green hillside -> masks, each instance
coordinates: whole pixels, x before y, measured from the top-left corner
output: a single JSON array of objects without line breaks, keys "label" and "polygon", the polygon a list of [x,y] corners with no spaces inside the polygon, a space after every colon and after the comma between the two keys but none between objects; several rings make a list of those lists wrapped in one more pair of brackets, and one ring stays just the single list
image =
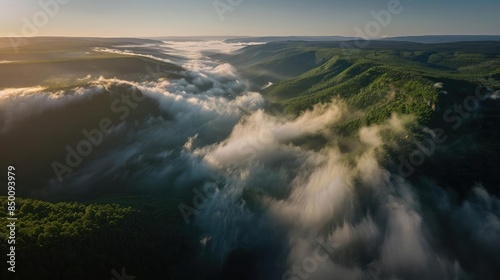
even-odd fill
[{"label": "green hillside", "polygon": [[[440,146],[409,179],[418,187],[422,180],[428,180],[457,193],[457,200],[466,196],[479,181],[491,194],[500,195],[500,176],[493,176],[500,168],[500,108],[497,99],[481,100],[476,110],[462,119],[463,124],[457,129],[442,116],[457,104],[463,105],[467,97],[474,96],[479,86],[482,92],[500,90],[500,42],[470,42],[447,44],[422,44],[403,42],[373,42],[362,49],[352,48],[353,42],[282,42],[246,47],[234,54],[212,55],[216,59],[230,63],[250,82],[251,88],[262,93],[270,106],[295,116],[315,105],[337,99],[346,105],[350,114],[331,130],[337,131],[339,148],[350,149],[349,143],[362,126],[383,123],[394,113],[413,116],[412,133],[403,139],[393,139],[395,147],[388,147],[381,162],[397,175],[397,158],[405,158],[416,149],[414,144],[428,136],[423,128],[441,128],[447,136],[447,142]],[[111,279],[113,269],[119,272],[125,266],[127,274],[143,279],[235,279],[218,277],[217,268],[207,267],[199,231],[194,225],[186,225],[178,207],[180,203],[190,203],[191,194],[149,196],[143,193],[136,196],[115,194],[94,199],[90,190],[83,190],[80,198],[62,202],[53,197],[51,202],[20,198],[16,200],[18,212],[16,255],[20,279]],[[44,162],[56,155],[62,160],[66,153],[58,154],[68,144],[81,140],[81,127],[90,127],[109,113],[109,105],[118,96],[124,97],[127,88],[111,87],[101,95],[86,99],[80,104],[70,104],[65,108],[42,114],[32,121],[24,121],[0,142],[12,148],[3,152],[4,162],[9,163],[18,158],[29,159],[30,167],[23,170],[18,185],[41,184],[53,176],[50,164]],[[182,68],[168,63],[158,63],[149,59],[112,54],[93,53],[71,57],[41,58],[52,55],[52,51],[40,51],[36,61],[5,64],[0,70],[5,75],[4,86],[31,86],[42,82],[52,89],[70,88],[77,83],[88,84],[77,79],[88,72],[140,80],[149,74],[146,69],[161,66],[162,77],[177,78]],[[146,99],[126,124],[152,116],[168,120],[172,117],[161,112],[154,100]],[[327,141],[320,135],[309,135],[295,143],[320,150]],[[248,187],[242,194],[251,211],[258,212],[258,198],[263,194]],[[7,252],[8,227],[0,228],[2,252]],[[97,151],[103,151],[112,145],[122,145],[120,133],[112,143],[100,146]],[[69,73],[70,77],[49,83],[62,73]],[[116,184],[110,193],[120,193],[124,186]],[[26,73],[31,79],[14,78],[20,73]],[[0,195],[0,203],[6,208],[7,198]],[[20,187],[17,195],[24,196]],[[0,218],[7,219],[3,210]],[[0,56],[8,51],[0,49]],[[113,121],[118,122],[118,116],[113,116]]]},{"label": "green hillside", "polygon": [[[468,97],[474,98],[476,93],[495,92],[500,88],[500,42],[469,42],[436,44],[372,41],[367,47],[360,49],[354,48],[354,42],[283,42],[247,47],[232,55],[221,56],[217,58],[234,64],[266,99],[271,107],[295,115],[319,103],[326,103],[335,98],[347,105],[350,114],[333,128],[344,136],[347,144],[351,136],[356,138],[359,127],[384,122],[394,113],[415,116],[411,135],[406,139],[394,139],[400,149],[391,151],[387,158],[389,162],[387,167],[391,168],[391,161],[398,158],[406,158],[417,148],[415,144],[429,136],[424,128],[442,128],[448,140],[414,172],[413,179],[430,177],[442,185],[458,191],[459,196],[465,195],[476,182],[482,182],[492,193],[500,194],[500,178],[490,175],[496,173],[500,159],[500,109],[493,99],[480,100],[476,110],[465,112],[463,118],[456,110],[463,106]],[[313,136],[303,142],[320,143]],[[460,126],[455,128],[456,121],[460,119]],[[271,87],[263,88],[269,82],[273,83]],[[304,61],[304,57],[309,57],[310,61]],[[292,72],[302,72],[294,76]]]},{"label": "green hillside", "polygon": [[[15,48],[10,43],[9,39],[5,38],[0,39],[0,88],[21,87],[28,87],[43,85],[55,90],[79,86],[87,81],[83,78],[89,75],[94,78],[102,76],[106,78],[117,78],[138,81],[154,78],[177,78],[181,77],[178,73],[185,69],[174,64],[145,57],[98,51],[94,48],[113,48],[117,45],[129,44],[133,46],[145,43],[162,43],[154,40],[132,39],[80,38],[66,38],[36,37]],[[164,55],[166,59],[171,57],[151,51],[150,55]],[[1,63],[5,60],[9,63]]]},{"label": "green hillside", "polygon": [[[53,203],[30,199],[17,199],[16,245],[17,275],[20,279],[113,279],[112,270],[120,271],[124,266],[128,275],[140,275],[145,278],[153,279],[158,275],[170,275],[174,279],[180,279],[180,273],[186,274],[185,263],[196,266],[197,249],[193,240],[195,232],[184,226],[184,221],[177,208],[179,200],[141,196],[112,196],[86,203],[74,202],[65,202]],[[3,252],[8,252],[8,228],[4,226],[0,228],[1,243],[0,248]],[[0,195],[0,205],[7,206],[7,197]],[[6,213],[2,210],[0,218],[6,219]],[[191,271],[193,277],[199,272],[195,269]],[[34,273],[37,277],[33,278]]]},{"label": "green hillside", "polygon": [[[473,94],[478,85],[500,88],[500,43],[490,43],[472,42],[429,45],[403,42],[383,42],[373,41],[364,49],[348,48],[344,46],[354,46],[354,42],[340,43],[315,43],[297,42],[275,43],[248,47],[233,56],[218,57],[236,65],[251,82],[262,87],[270,82],[274,84],[262,91],[270,103],[278,106],[288,113],[297,114],[319,103],[329,102],[335,97],[343,99],[353,110],[363,111],[363,117],[354,121],[359,125],[378,123],[388,118],[392,112],[415,115],[420,123],[428,123],[439,106],[442,95],[440,92],[446,91],[458,98],[468,94]],[[440,88],[436,83],[443,83],[444,88]]]}]

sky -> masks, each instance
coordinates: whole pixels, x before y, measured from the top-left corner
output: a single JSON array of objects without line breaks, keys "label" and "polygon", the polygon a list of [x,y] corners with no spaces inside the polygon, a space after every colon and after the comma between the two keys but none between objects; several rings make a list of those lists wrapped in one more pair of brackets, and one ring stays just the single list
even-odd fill
[{"label": "sky", "polygon": [[[327,36],[334,35],[346,36],[379,37],[413,35],[479,34],[484,35],[500,35],[500,1],[494,0],[307,0],[133,0],[0,0],[0,36],[80,36],[125,37],[186,36],[244,36],[305,35]],[[377,14],[382,15],[377,22]],[[388,9],[391,4],[396,8]]]}]

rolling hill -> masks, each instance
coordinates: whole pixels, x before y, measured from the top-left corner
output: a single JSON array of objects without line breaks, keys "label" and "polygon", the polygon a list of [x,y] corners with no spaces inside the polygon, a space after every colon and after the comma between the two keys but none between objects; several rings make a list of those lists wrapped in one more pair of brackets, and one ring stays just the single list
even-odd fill
[{"label": "rolling hill", "polygon": [[[408,157],[416,148],[416,144],[425,139],[427,128],[441,128],[449,138],[446,143],[427,159],[426,164],[415,173],[413,178],[431,177],[464,195],[474,183],[480,181],[496,194],[500,194],[500,178],[491,175],[499,168],[500,156],[500,110],[495,99],[500,88],[500,42],[469,42],[434,44],[425,44],[406,42],[373,41],[363,48],[356,48],[356,41],[342,42],[277,42],[247,47],[232,55],[219,55],[215,58],[231,63],[236,66],[256,89],[262,92],[270,107],[292,115],[297,115],[319,103],[326,103],[334,99],[344,102],[352,113],[350,117],[332,129],[342,132],[348,140],[360,127],[383,123],[394,114],[415,116],[412,133],[408,138],[397,140],[404,150],[394,151],[394,155]],[[473,109],[460,115],[456,106],[466,107],[471,98],[478,103]],[[475,96],[484,96],[488,94],[492,97],[476,101]]]}]

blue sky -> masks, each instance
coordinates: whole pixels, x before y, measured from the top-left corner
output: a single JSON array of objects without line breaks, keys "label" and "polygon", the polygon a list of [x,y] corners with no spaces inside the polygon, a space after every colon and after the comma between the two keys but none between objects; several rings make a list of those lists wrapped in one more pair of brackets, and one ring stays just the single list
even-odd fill
[{"label": "blue sky", "polygon": [[[239,35],[246,36],[279,35],[332,35],[355,36],[356,27],[363,31],[374,18],[370,11],[378,12],[387,9],[388,3],[395,0],[139,0],[0,0],[0,36],[15,35],[24,36],[28,35],[45,36],[53,35],[70,36],[128,36],[132,37],[175,36]],[[402,11],[398,14],[393,14],[388,25],[375,32],[375,37],[409,35],[446,34],[500,34],[500,0],[399,0]],[[45,11],[38,3],[58,3],[54,1],[69,2]],[[242,1],[237,5],[230,4]]]}]

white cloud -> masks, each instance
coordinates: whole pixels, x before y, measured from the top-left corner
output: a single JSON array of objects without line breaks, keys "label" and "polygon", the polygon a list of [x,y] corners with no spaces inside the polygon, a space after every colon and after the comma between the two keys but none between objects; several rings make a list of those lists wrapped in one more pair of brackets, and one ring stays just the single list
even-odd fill
[{"label": "white cloud", "polygon": [[[461,249],[477,248],[493,256],[498,256],[500,240],[500,201],[480,187],[460,206],[455,205],[444,190],[436,186],[429,199],[436,199],[431,206],[442,212],[439,218],[422,211],[419,188],[411,185],[396,174],[392,174],[381,165],[379,155],[384,152],[385,133],[404,134],[406,125],[413,118],[394,115],[384,123],[362,128],[349,141],[351,151],[345,152],[336,143],[343,137],[335,132],[334,126],[350,115],[344,104],[336,100],[328,104],[318,105],[296,117],[270,115],[264,109],[264,98],[258,92],[248,92],[231,65],[217,63],[204,56],[202,51],[220,48],[230,52],[244,45],[216,42],[168,42],[168,52],[182,52],[188,59],[183,62],[186,69],[183,79],[136,82],[101,77],[88,85],[68,92],[48,92],[42,87],[0,90],[0,112],[14,112],[7,115],[6,124],[13,124],[15,120],[29,117],[93,94],[100,94],[116,84],[136,87],[151,100],[167,118],[149,116],[145,121],[134,120],[119,125],[123,135],[107,150],[76,170],[62,185],[53,184],[51,192],[63,188],[86,191],[103,181],[120,180],[120,187],[141,190],[160,188],[188,193],[194,188],[202,189],[216,185],[221,193],[207,200],[196,221],[203,233],[202,244],[221,263],[233,249],[240,247],[260,248],[264,243],[285,244],[286,248],[279,252],[290,267],[301,263],[313,254],[319,237],[336,246],[328,260],[318,266],[310,279],[327,280],[335,276],[339,279],[460,279],[464,274],[458,261],[461,256],[446,248],[448,242],[440,237],[445,222],[471,238],[463,241],[461,234],[455,237],[464,244],[456,245]],[[320,135],[330,140],[324,146],[312,148],[295,142],[311,135]]]}]

